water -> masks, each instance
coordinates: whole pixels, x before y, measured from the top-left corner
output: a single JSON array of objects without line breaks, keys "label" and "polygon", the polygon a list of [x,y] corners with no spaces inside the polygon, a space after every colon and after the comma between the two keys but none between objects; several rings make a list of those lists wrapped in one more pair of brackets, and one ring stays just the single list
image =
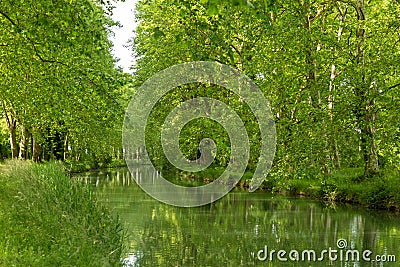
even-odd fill
[{"label": "water", "polygon": [[[100,200],[110,207],[123,221],[130,235],[128,241],[129,252],[124,260],[126,266],[308,266],[400,266],[400,217],[386,212],[367,210],[352,206],[340,206],[302,198],[278,196],[265,193],[249,193],[239,190],[235,190],[222,199],[212,204],[196,208],[179,208],[160,203],[147,195],[138,187],[126,168],[117,169],[77,175],[77,179],[92,184]],[[143,166],[138,169],[135,175],[155,175]]]}]

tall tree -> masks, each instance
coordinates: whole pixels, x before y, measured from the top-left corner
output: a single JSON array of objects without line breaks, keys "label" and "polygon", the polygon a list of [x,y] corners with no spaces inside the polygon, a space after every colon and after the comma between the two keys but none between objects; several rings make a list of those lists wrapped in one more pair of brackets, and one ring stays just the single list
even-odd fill
[{"label": "tall tree", "polygon": [[[396,68],[399,64],[399,24],[398,17],[400,5],[395,1],[368,2],[361,0],[340,1],[305,0],[287,1],[221,1],[206,0],[198,2],[188,0],[184,1],[143,1],[138,4],[139,25],[133,49],[138,57],[135,73],[138,85],[158,71],[174,64],[190,61],[205,60],[217,61],[238,68],[260,85],[271,105],[276,118],[278,137],[277,154],[275,162],[279,174],[286,175],[287,171],[313,169],[326,172],[343,167],[363,167],[366,177],[374,175],[379,169],[379,156],[393,161],[393,147],[399,147],[398,134],[389,135],[397,126],[393,113],[398,98],[399,76]],[[181,90],[178,98],[195,96],[194,90]],[[226,99],[228,95],[214,88],[208,93]],[[256,128],[248,114],[244,118],[251,129]],[[255,137],[251,140],[255,144],[260,141]],[[174,101],[166,101],[167,105],[174,105]],[[231,100],[230,105],[241,105]],[[391,140],[397,140],[393,146]]]},{"label": "tall tree", "polygon": [[84,147],[97,149],[99,144],[108,142],[106,132],[114,131],[122,116],[119,105],[115,100],[117,96],[115,91],[120,85],[118,79],[122,74],[114,68],[114,60],[111,54],[111,44],[107,37],[109,33],[108,26],[113,23],[106,15],[100,2],[89,0],[78,0],[64,1],[3,1],[0,10],[0,52],[1,56],[0,71],[5,74],[0,78],[1,88],[0,99],[9,130],[13,159],[18,156],[17,128],[21,128],[20,155],[24,157],[29,140],[27,136],[32,138],[32,159],[37,162],[42,155],[54,151],[49,140],[60,134],[59,142],[65,143],[68,139]]}]

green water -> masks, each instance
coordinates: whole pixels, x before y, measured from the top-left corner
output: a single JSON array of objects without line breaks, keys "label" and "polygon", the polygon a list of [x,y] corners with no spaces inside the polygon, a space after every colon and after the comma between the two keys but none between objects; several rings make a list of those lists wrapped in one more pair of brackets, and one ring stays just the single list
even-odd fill
[{"label": "green water", "polygon": [[[78,175],[80,181],[92,184],[100,199],[121,217],[129,234],[129,252],[125,259],[125,266],[305,266],[400,266],[400,217],[386,212],[368,210],[352,206],[340,206],[302,198],[287,197],[261,193],[249,193],[245,191],[235,190],[217,202],[206,206],[195,208],[179,208],[160,203],[147,195],[138,187],[126,168]],[[157,175],[151,172],[145,167],[140,167],[134,174],[139,176],[150,175],[157,180]],[[347,247],[342,248],[342,243],[336,244],[339,240],[347,242]],[[281,250],[279,260],[277,252]]]}]

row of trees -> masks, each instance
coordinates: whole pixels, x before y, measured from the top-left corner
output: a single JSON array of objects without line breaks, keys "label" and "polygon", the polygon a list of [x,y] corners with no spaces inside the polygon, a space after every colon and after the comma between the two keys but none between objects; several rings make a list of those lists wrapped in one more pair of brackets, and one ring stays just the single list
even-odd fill
[{"label": "row of trees", "polygon": [[[399,146],[399,118],[395,113],[399,101],[400,75],[398,74],[400,39],[399,2],[394,0],[386,0],[377,2],[360,0],[302,0],[290,1],[282,0],[252,1],[238,0],[223,1],[208,0],[162,1],[140,1],[137,6],[138,25],[133,49],[137,58],[134,79],[137,87],[155,73],[169,66],[190,61],[209,60],[223,63],[238,69],[257,82],[271,105],[278,131],[275,164],[277,173],[310,168],[326,172],[343,167],[363,166],[367,177],[376,173],[382,165],[400,167]],[[10,156],[38,160],[42,157],[64,159],[90,154],[107,156],[120,150],[122,115],[130,95],[127,84],[131,78],[115,68],[108,37],[110,25],[114,24],[107,15],[112,11],[111,4],[93,0],[33,1],[10,1],[3,1],[0,10],[0,67],[1,75],[0,100],[3,129],[0,133],[0,153],[5,153],[5,138],[9,139]],[[180,101],[199,96],[215,97],[238,111],[245,123],[251,144],[251,166],[257,164],[259,137],[258,123],[247,105],[231,92],[217,86],[196,84],[183,87],[164,97],[154,111],[150,122],[158,127],[148,127],[148,141],[159,143],[160,128],[165,117]],[[202,138],[212,136],[218,147],[216,165],[225,165],[229,159],[229,138],[222,128],[210,120],[197,120],[183,129],[181,137],[182,150],[186,156],[195,159],[198,155],[197,145]],[[166,161],[160,146],[149,146],[151,155],[163,165]]]},{"label": "row of trees", "polygon": [[[129,81],[129,77],[114,67],[115,61],[111,54],[112,45],[108,38],[110,26],[116,24],[107,16],[112,11],[111,4],[95,0],[68,0],[57,1],[5,0],[0,3],[0,117],[4,118],[2,137],[6,131],[9,138],[11,158],[31,158],[36,161],[53,158],[59,159],[78,158],[87,154],[103,157],[109,155],[113,150],[120,150],[120,132],[123,109],[119,100],[120,88]],[[4,138],[0,144],[4,151]]]},{"label": "row of trees", "polygon": [[[139,85],[156,72],[179,63],[203,60],[216,61],[235,67],[257,82],[271,105],[277,128],[277,154],[275,158],[275,172],[284,175],[289,171],[311,169],[328,173],[335,169],[346,167],[364,167],[365,177],[375,175],[383,165],[399,168],[400,164],[399,150],[400,144],[400,122],[396,112],[399,101],[400,77],[398,67],[400,63],[400,3],[394,0],[371,1],[361,0],[277,0],[255,1],[234,0],[226,1],[204,0],[200,1],[188,0],[181,1],[161,0],[157,1],[140,1],[137,6],[138,27],[134,44],[134,50],[138,59],[135,68],[135,80]],[[163,99],[153,118],[164,118],[172,109],[178,100],[204,95],[221,99],[240,110],[246,110],[246,105],[225,90],[216,87],[193,85],[177,90]],[[206,134],[206,126],[212,127],[213,121],[193,123],[191,130],[183,129],[181,139],[182,150],[188,157],[196,158],[197,149],[193,149]],[[241,115],[249,132],[252,145],[252,164],[256,164],[259,142],[257,126],[254,115],[246,111]],[[226,144],[226,135],[220,135],[220,129],[214,128],[214,139],[216,143]],[[229,149],[219,148],[219,164],[224,165]],[[151,154],[163,164],[164,160],[161,149],[152,149]]]}]

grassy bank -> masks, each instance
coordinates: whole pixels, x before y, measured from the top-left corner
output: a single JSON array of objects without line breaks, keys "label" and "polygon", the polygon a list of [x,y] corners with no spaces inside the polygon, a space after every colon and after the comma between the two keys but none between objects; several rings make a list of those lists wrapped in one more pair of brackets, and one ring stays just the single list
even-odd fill
[{"label": "grassy bank", "polygon": [[78,161],[74,160],[68,160],[64,162],[63,162],[65,170],[70,173],[76,173],[88,171],[92,170],[110,168],[121,167],[125,167],[126,165],[125,160],[123,159],[111,159],[106,161],[88,160],[82,160]]},{"label": "grassy bank", "polygon": [[87,186],[72,181],[62,172],[60,164],[51,163],[41,164],[35,164],[19,161],[8,161],[0,169],[0,266],[120,266],[120,259],[123,248],[123,232],[119,220],[110,215],[109,211],[98,203],[93,194]]},{"label": "grassy bank", "polygon": [[[259,189],[281,194],[300,195],[331,202],[346,203],[350,203],[369,208],[386,210],[400,212],[400,171],[393,169],[382,169],[378,174],[373,177],[365,178],[363,175],[363,168],[346,168],[348,169],[336,170],[329,174],[322,174],[317,171],[296,172],[294,171],[285,173],[272,171]],[[225,169],[221,167],[206,168],[204,171],[192,173],[188,172],[176,172],[176,170],[164,170],[163,175],[172,182],[184,186],[197,186],[211,182],[217,178],[223,173]],[[253,176],[252,172],[246,171],[236,187],[244,188],[248,187]],[[81,163],[71,169],[76,171],[85,171],[84,167],[80,170],[79,166],[86,163]],[[126,166],[125,162],[121,161],[109,166]]]},{"label": "grassy bank", "polygon": [[381,209],[398,212],[400,212],[400,173],[396,170],[382,170],[377,176],[364,178],[362,168],[350,168],[332,172],[331,174],[325,174],[289,176],[284,180],[273,179],[267,183],[271,189],[280,192],[287,192],[293,194],[304,195],[323,200],[335,202],[351,203],[360,205],[368,208]]},{"label": "grassy bank", "polygon": [[[400,212],[400,173],[396,170],[382,170],[375,177],[363,178],[363,168],[350,168],[332,172],[331,174],[324,174],[308,172],[302,173],[271,173],[259,189],[276,193],[294,195],[302,195],[326,201],[357,204],[368,208],[381,209]],[[223,169],[207,169],[206,171],[180,176],[181,181],[180,184],[185,185],[190,182],[193,185],[205,184],[217,178],[223,171]],[[251,172],[246,172],[236,187],[248,188],[253,175]]]}]

